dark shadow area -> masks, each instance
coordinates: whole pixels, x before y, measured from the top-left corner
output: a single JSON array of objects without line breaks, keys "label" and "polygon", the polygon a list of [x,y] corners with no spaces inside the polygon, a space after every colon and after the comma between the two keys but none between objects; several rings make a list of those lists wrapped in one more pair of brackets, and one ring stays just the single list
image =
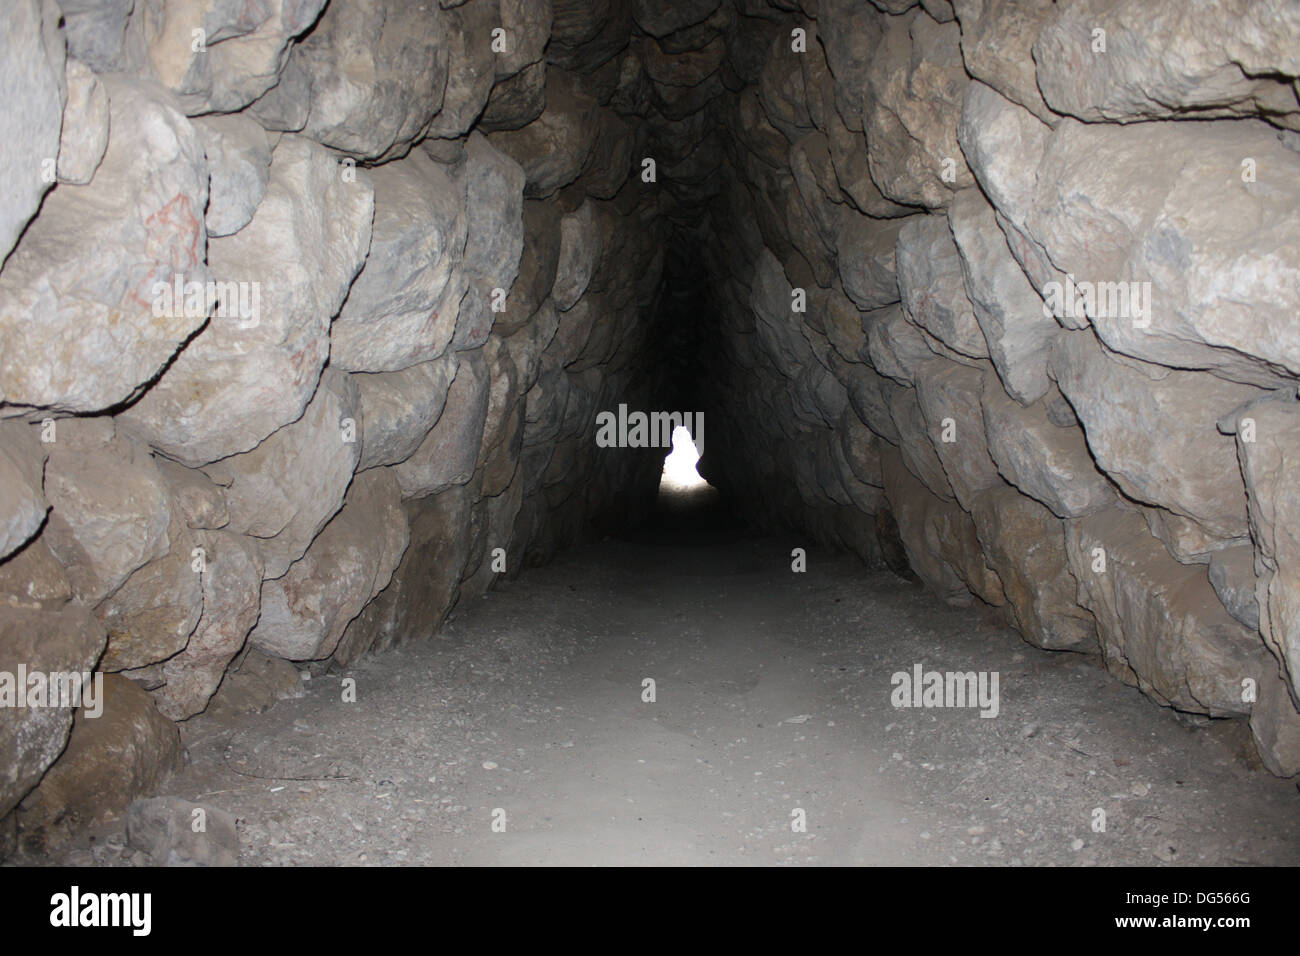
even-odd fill
[{"label": "dark shadow area", "polygon": [[743,523],[729,508],[718,490],[707,484],[689,489],[662,489],[656,499],[653,520],[644,530],[648,536],[669,539],[675,544],[689,543],[684,540],[696,535],[709,536],[721,532],[733,532],[744,527]]}]

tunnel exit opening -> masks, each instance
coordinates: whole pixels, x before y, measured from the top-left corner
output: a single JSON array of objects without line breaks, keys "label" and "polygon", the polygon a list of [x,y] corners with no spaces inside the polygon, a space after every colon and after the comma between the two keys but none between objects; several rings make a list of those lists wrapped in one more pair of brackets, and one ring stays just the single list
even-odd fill
[{"label": "tunnel exit opening", "polygon": [[660,484],[660,494],[678,494],[700,490],[710,487],[707,482],[698,472],[697,465],[700,457],[690,432],[686,427],[678,425],[672,432],[672,451],[665,457]]}]

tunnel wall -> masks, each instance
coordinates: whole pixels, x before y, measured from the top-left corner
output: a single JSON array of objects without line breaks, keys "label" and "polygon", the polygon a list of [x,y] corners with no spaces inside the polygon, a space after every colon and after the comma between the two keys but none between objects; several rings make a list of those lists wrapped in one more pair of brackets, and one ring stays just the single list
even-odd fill
[{"label": "tunnel wall", "polygon": [[[257,6],[150,0],[108,4],[15,0],[0,58],[6,107],[0,162],[12,191],[0,223],[0,515],[0,671],[106,671],[105,716],[78,720],[64,756],[23,806],[28,830],[52,817],[86,824],[153,786],[177,759],[177,727],[239,678],[264,698],[299,692],[293,661],[352,662],[369,649],[435,634],[452,606],[586,535],[635,519],[656,488],[663,452],[596,448],[596,411],[647,404],[656,371],[644,341],[662,262],[660,196],[631,172],[638,131],[611,108],[631,18],[525,0],[436,3],[277,0]],[[0,708],[0,819],[11,812],[68,744],[72,710]],[[99,773],[109,758],[130,771]]]},{"label": "tunnel wall", "polygon": [[[952,605],[994,605],[1035,645],[1103,653],[1111,671],[1165,705],[1249,720],[1265,764],[1277,774],[1299,771],[1296,489],[1286,449],[1297,446],[1298,288],[1297,15],[1289,3],[673,0],[272,1],[254,6],[182,0],[14,0],[3,42],[0,253],[0,671],[107,671],[106,723],[76,719],[67,708],[0,708],[0,819],[12,810],[84,821],[153,787],[178,756],[177,726],[241,680],[270,697],[294,692],[294,661],[351,663],[369,649],[435,633],[453,605],[588,534],[635,518],[655,485],[661,454],[596,447],[595,412],[616,407],[680,408],[658,347],[699,375],[698,401],[710,419],[703,470],[746,512],[915,575]],[[1139,283],[1136,307],[1074,306],[1076,283]]]},{"label": "tunnel wall", "polygon": [[1033,645],[1101,653],[1110,672],[1159,702],[1195,714],[1248,717],[1263,762],[1279,775],[1300,772],[1300,665],[1294,459],[1299,434],[1300,112],[1296,96],[1300,8],[1291,3],[1013,2],[821,1],[784,14],[751,2],[727,42],[735,94],[727,100],[725,168],[707,239],[714,300],[724,328],[712,403],[724,420],[713,428],[703,472],[775,527],[802,528],[878,562],[907,567],[950,605],[992,604]]}]

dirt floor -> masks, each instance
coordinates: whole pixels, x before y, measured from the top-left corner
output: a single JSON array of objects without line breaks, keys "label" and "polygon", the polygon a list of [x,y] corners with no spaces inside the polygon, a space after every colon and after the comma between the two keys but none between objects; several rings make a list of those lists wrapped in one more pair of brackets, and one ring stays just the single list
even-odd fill
[{"label": "dirt floor", "polygon": [[[364,864],[858,864],[957,865],[1300,864],[1300,792],[1254,765],[1243,722],[1193,720],[1162,708],[1107,675],[1096,658],[1038,650],[974,612],[942,607],[919,586],[799,541],[759,537],[727,522],[705,499],[678,499],[650,533],[576,549],[457,610],[442,635],[369,658],[346,674],[318,674],[303,697],[223,724],[201,716],[184,726],[191,764],[167,792],[231,811],[240,822],[243,865]],[[918,663],[927,670],[999,672],[1000,713],[987,719],[971,708],[894,709],[890,676]],[[144,862],[110,826],[71,850],[67,863],[130,864]],[[807,572],[792,573],[790,552],[796,545],[808,548]],[[356,679],[356,703],[343,702],[343,678]],[[654,680],[654,702],[643,700],[646,678]],[[1105,832],[1093,831],[1098,808],[1105,813]]]}]

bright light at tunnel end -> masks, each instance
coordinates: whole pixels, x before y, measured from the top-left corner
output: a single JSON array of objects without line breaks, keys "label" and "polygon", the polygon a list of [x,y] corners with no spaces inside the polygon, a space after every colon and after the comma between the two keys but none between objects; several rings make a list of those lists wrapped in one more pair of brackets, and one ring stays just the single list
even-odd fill
[{"label": "bright light at tunnel end", "polygon": [[688,429],[682,426],[674,428],[672,435],[673,451],[665,458],[661,482],[661,487],[672,491],[689,490],[705,486],[707,482],[699,474],[696,466],[700,457]]}]

